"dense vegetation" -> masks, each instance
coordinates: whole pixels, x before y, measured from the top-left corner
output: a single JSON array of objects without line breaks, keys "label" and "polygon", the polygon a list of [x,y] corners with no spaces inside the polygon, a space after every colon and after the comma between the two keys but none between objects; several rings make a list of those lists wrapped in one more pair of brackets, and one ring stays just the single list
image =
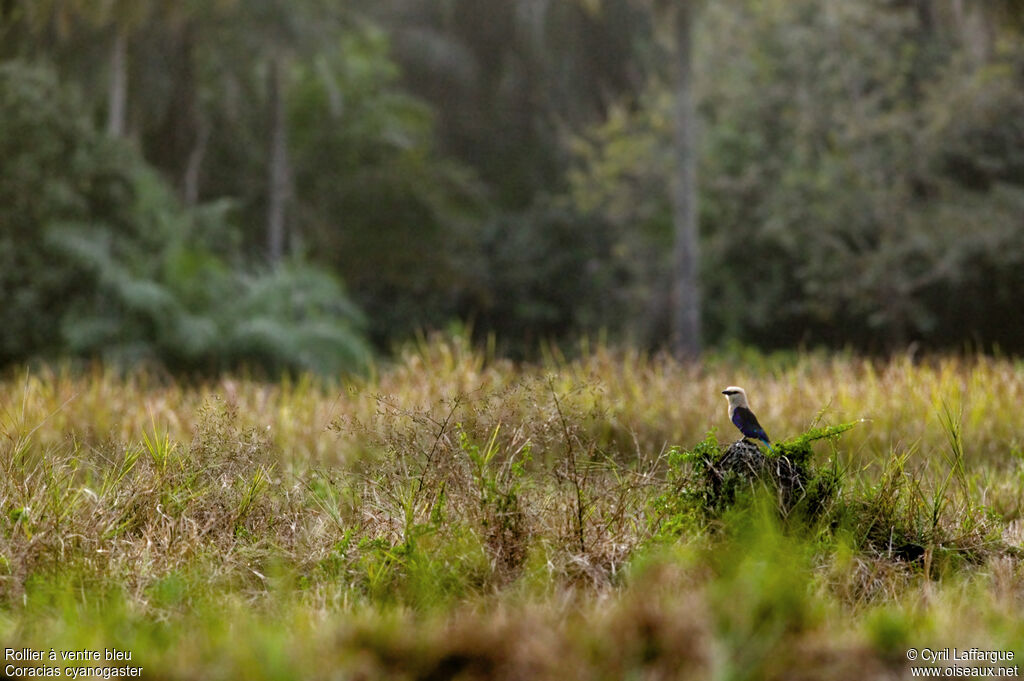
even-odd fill
[{"label": "dense vegetation", "polygon": [[[953,648],[1023,653],[1024,488],[1024,318],[1019,311],[1024,268],[1024,7],[1019,0],[731,0],[689,3],[654,0],[0,0],[0,627],[6,678],[37,668],[68,674],[93,650],[132,654],[95,666],[167,679],[692,679],[907,678],[911,651]],[[773,446],[735,445],[720,389],[745,384]],[[54,649],[80,659],[24,659]],[[1012,667],[983,660],[974,670]]]},{"label": "dense vegetation", "polygon": [[[189,388],[146,374],[23,370],[0,384],[0,499],[0,636],[10,648],[129,650],[148,678],[465,678],[723,678],[908,678],[906,649],[951,647],[1022,651],[1021,617],[1022,414],[1006,396],[1019,396],[1024,370],[1015,362],[982,358],[924,363],[815,356],[744,356],[740,375],[737,356],[710,357],[702,368],[600,349],[530,368],[485,358],[458,338],[405,348],[393,366],[339,388],[307,377],[278,384],[234,379]],[[703,469],[735,435],[726,418],[720,387],[742,377],[761,420],[786,453],[835,483],[814,509],[780,503],[774,487],[750,480],[734,488],[730,504],[701,495]]]},{"label": "dense vegetation", "polygon": [[[658,3],[395,0],[337,4],[320,0],[194,3],[12,0],[0,14],[0,238],[3,245],[1,363],[56,356],[150,358],[177,370],[208,372],[241,365],[332,372],[364,366],[367,342],[381,351],[421,330],[468,322],[480,340],[493,333],[503,353],[534,354],[540,340],[561,343],[599,332],[646,347],[663,347],[669,315],[670,213],[665,180],[672,174],[671,80]],[[1017,291],[1024,285],[1024,131],[1024,50],[1017,2],[734,0],[702,4],[695,28],[704,336],[713,346],[735,341],[766,347],[820,344],[885,351],[919,341],[932,348],[1023,349]],[[305,304],[284,312],[280,301],[296,299]],[[297,324],[304,331],[292,338],[280,332]]]}]

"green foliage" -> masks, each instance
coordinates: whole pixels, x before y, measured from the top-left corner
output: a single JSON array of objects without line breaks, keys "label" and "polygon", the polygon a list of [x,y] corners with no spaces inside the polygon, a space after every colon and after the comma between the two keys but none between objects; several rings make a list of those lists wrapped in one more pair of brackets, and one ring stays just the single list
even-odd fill
[{"label": "green foliage", "polygon": [[288,369],[334,374],[366,368],[370,353],[362,336],[363,318],[333,277],[298,261],[255,275],[230,267],[208,244],[230,242],[223,206],[215,204],[186,211],[158,178],[125,143],[104,137],[79,115],[76,96],[64,89],[48,71],[13,62],[0,66],[0,105],[0,165],[5,179],[0,189],[0,238],[3,262],[0,284],[8,303],[0,314],[0,363],[66,354],[130,364],[142,360],[161,362],[175,369],[211,371],[246,364],[277,372]]},{"label": "green foliage", "polygon": [[[609,246],[584,219],[535,195],[555,193],[561,184],[564,127],[598,119],[610,93],[633,89],[636,80],[628,58],[635,41],[621,27],[647,31],[646,13],[621,0],[594,7],[557,3],[525,13],[515,0],[502,0],[485,9],[462,1],[449,12],[427,2],[338,4],[315,0],[247,2],[116,5],[97,11],[76,3],[16,14],[9,52],[47,53],[88,95],[83,107],[98,118],[104,115],[113,81],[108,50],[114,25],[129,33],[126,73],[130,132],[146,157],[187,200],[232,200],[245,260],[264,256],[270,128],[268,64],[283,64],[282,89],[287,108],[290,181],[287,221],[290,251],[344,277],[352,300],[369,313],[366,326],[376,346],[385,349],[425,328],[443,328],[457,316],[481,332],[507,335],[509,353],[534,353],[540,340],[571,338],[601,328],[618,315],[603,293],[618,283],[615,266],[595,272]],[[478,29],[507,21],[515,30],[488,30],[485,40]],[[60,40],[48,41],[47,21],[59,25]],[[556,279],[573,285],[557,291],[549,283]]]},{"label": "green foliage", "polygon": [[[399,87],[399,72],[390,55],[390,37],[370,22],[358,21],[317,36],[317,43],[295,51],[285,71],[291,185],[288,220],[291,252],[327,270],[343,274],[353,301],[367,312],[366,329],[377,346],[387,349],[393,340],[409,337],[422,328],[443,326],[457,311],[457,293],[468,287],[463,259],[472,245],[470,225],[484,213],[482,190],[471,172],[436,151],[434,111]],[[233,197],[237,202],[246,258],[261,257],[265,250],[267,134],[268,118],[262,107],[235,107],[214,98],[208,104],[216,135],[211,139],[205,162],[203,195]],[[232,67],[234,80],[257,100],[266,99],[265,70],[236,62],[234,41],[248,39],[234,34],[238,27],[224,26],[226,44],[217,46],[216,60]],[[266,45],[244,47],[265,61]]]},{"label": "green foliage", "polygon": [[[948,34],[905,7],[862,0],[831,6],[813,2],[716,2],[701,14],[698,45],[696,82],[702,118],[700,166],[703,261],[701,269],[707,334],[712,341],[738,339],[764,347],[786,347],[798,343],[850,344],[874,350],[902,347],[914,340],[945,347],[980,341],[1017,349],[1021,337],[1014,312],[1022,244],[1017,219],[1024,201],[1019,164],[1024,142],[1020,134],[1022,54],[1017,36],[1000,43],[985,62],[976,61]],[[617,225],[628,248],[626,262],[647,262],[649,249],[663,249],[669,230],[666,178],[671,177],[671,95],[668,84],[655,77],[636,107],[614,107],[604,123],[578,138],[570,179],[575,205]],[[660,270],[634,267],[631,278],[653,287],[663,280]],[[951,296],[977,301],[968,310],[947,305]]]},{"label": "green foliage", "polygon": [[898,660],[905,655],[908,646],[912,646],[910,635],[911,628],[908,614],[891,607],[882,607],[871,613],[865,622],[869,639],[874,648],[894,660]]},{"label": "green foliage", "polygon": [[715,630],[726,652],[722,678],[739,679],[773,678],[802,664],[791,642],[816,627],[823,615],[822,603],[813,597],[813,554],[810,546],[799,539],[785,534],[780,525],[774,502],[766,495],[759,498],[753,506],[735,510],[726,519],[730,536],[725,542],[712,548],[708,558],[719,576],[709,594],[716,606]]},{"label": "green foliage", "polygon": [[775,443],[770,448],[770,455],[776,457],[785,457],[791,460],[797,466],[805,467],[809,465],[813,456],[812,443],[821,440],[827,440],[834,444],[841,434],[850,430],[856,426],[858,422],[852,422],[831,426],[818,426],[810,428],[799,436]]},{"label": "green foliage", "polygon": [[497,441],[501,423],[496,427],[483,451],[458,424],[457,428],[460,448],[472,463],[472,474],[479,494],[481,530],[488,543],[509,568],[517,568],[524,558],[527,540],[525,519],[520,504],[520,492],[527,465],[532,461],[531,446],[527,442],[516,452],[495,461],[495,457],[502,451]]},{"label": "green foliage", "polygon": [[[524,0],[359,2],[340,5],[323,0],[190,2],[13,2],[0,21],[0,56],[16,72],[38,63],[53,64],[79,94],[54,82],[5,82],[5,156],[3,286],[7,299],[0,363],[66,348],[130,360],[156,356],[175,369],[210,369],[238,362],[216,339],[236,335],[269,369],[313,367],[329,372],[354,365],[360,327],[379,349],[456,319],[512,357],[532,356],[540,343],[567,344],[591,333],[657,348],[668,336],[671,221],[666,184],[679,160],[672,157],[672,75],[655,4],[630,0],[530,4]],[[1018,3],[842,2],[730,0],[702,7],[697,19],[694,82],[700,119],[701,288],[707,341],[780,349],[804,343],[887,351],[919,340],[927,346],[1020,350],[1024,330],[1016,313],[1024,250],[1018,217],[1024,208],[1024,91]],[[343,359],[297,350],[279,333],[289,319],[242,330],[196,299],[243,296],[247,283],[208,270],[259,272],[267,241],[268,194],[284,199],[289,253],[345,278],[348,298],[368,313],[363,324],[345,314],[328,334],[309,328],[304,345],[332,336]],[[267,192],[273,99],[286,108],[288,191]],[[123,75],[128,145],[107,139],[92,129],[116,100]],[[29,314],[73,300],[83,320]],[[53,231],[66,250],[10,242]],[[120,309],[84,294],[99,280]],[[72,242],[83,231],[110,243],[102,248]],[[122,67],[116,68],[115,35],[125,38]],[[270,72],[280,73],[280,99],[271,97]],[[139,156],[162,174],[145,180]],[[70,276],[65,257],[91,271]],[[191,207],[181,210],[167,186]]]},{"label": "green foliage", "polygon": [[[667,336],[670,222],[665,179],[672,177],[670,76],[650,8],[622,0],[521,9],[517,0],[500,0],[486,11],[462,1],[443,11],[419,0],[339,8],[317,0],[288,6],[269,0],[167,9],[149,3],[93,8],[77,3],[16,12],[5,25],[6,55],[47,53],[88,96],[78,108],[104,115],[112,31],[128,32],[128,103],[141,152],[189,199],[229,197],[241,227],[232,238],[207,237],[217,228],[190,230],[201,244],[234,242],[234,249],[210,248],[221,259],[254,258],[263,253],[270,116],[266,104],[268,63],[283,63],[292,186],[288,219],[291,251],[344,276],[377,347],[459,317],[483,335],[496,332],[502,352],[528,356],[540,341],[561,341],[597,331],[655,347]],[[963,28],[985,15],[935,6],[855,0],[832,7],[810,2],[735,0],[706,7],[699,16],[696,79],[701,118],[702,287],[708,339],[782,348],[808,342],[887,349],[917,340],[945,346],[974,342],[1014,350],[1022,337],[1014,316],[1023,250],[1016,218],[1024,207],[1020,27],[988,5],[988,30]],[[176,258],[195,259],[191,240],[183,255],[106,278],[126,307],[124,314],[71,325],[77,347],[106,347],[122,325],[128,338],[157,334],[181,367],[197,366],[221,330],[190,306],[175,313],[166,284],[152,274]],[[271,367],[321,365],[328,371],[353,360],[281,362],[273,358],[293,352],[272,327],[242,336]],[[125,192],[138,181],[130,151],[97,152],[107,192]],[[9,359],[61,337],[54,323],[34,330],[12,312]],[[92,209],[59,216],[63,225],[132,232],[146,220],[107,217]],[[58,277],[23,293],[19,304],[63,299],[78,288]],[[138,358],[152,351],[148,340],[121,343],[108,354]],[[37,141],[38,169],[54,158],[52,141]],[[966,310],[945,305],[952,296],[976,301]],[[82,182],[54,190],[72,201]],[[484,29],[497,16],[513,30]]]},{"label": "green foliage", "polygon": [[89,285],[88,277],[71,266],[49,246],[46,236],[54,223],[89,220],[122,239],[147,244],[147,231],[136,223],[130,206],[133,159],[127,149],[96,134],[82,115],[74,95],[61,87],[50,71],[20,62],[0,63],[0,166],[3,178],[0,188],[0,291],[5,302],[0,311],[0,364],[61,350],[61,312],[81,302],[81,291]]},{"label": "green foliage", "polygon": [[949,476],[956,474],[953,469],[930,490],[908,471],[909,453],[902,453],[886,462],[877,482],[862,489],[858,495],[848,499],[836,509],[838,523],[852,533],[862,551],[908,561],[921,561],[927,571],[941,571],[962,561],[981,562],[987,558],[989,550],[1000,543],[999,530],[993,523],[993,515],[980,505],[967,488],[950,490],[948,486]]},{"label": "green foliage", "polygon": [[469,316],[478,332],[494,334],[500,344],[500,353],[516,357],[532,356],[540,343],[559,343],[564,346],[581,336],[618,328],[618,320],[629,313],[631,306],[639,303],[640,293],[631,287],[625,267],[612,255],[616,246],[607,224],[599,220],[584,220],[559,199],[539,199],[530,209],[515,213],[507,212],[495,216],[485,223],[459,260],[466,279],[459,304],[460,311]]},{"label": "green foliage", "polygon": [[223,350],[230,364],[253,362],[275,372],[285,369],[316,372],[328,376],[367,368],[371,353],[361,333],[365,323],[362,313],[349,301],[335,277],[297,261],[262,274],[237,276],[234,281],[238,294],[235,299],[222,299],[215,310],[218,317],[226,320],[223,336],[226,340]]},{"label": "green foliage", "polygon": [[714,432],[709,432],[706,438],[689,450],[674,447],[669,450],[667,458],[669,488],[654,500],[653,533],[657,542],[671,541],[700,530],[707,517],[706,511],[719,502],[707,484],[693,484],[694,480],[707,480],[710,473],[709,467],[722,456],[722,451]]},{"label": "green foliage", "polygon": [[838,436],[854,427],[854,422],[834,426],[814,427],[797,437],[763,448],[746,439],[727,446],[719,444],[714,431],[688,451],[673,447],[667,458],[670,488],[654,501],[656,537],[667,539],[699,531],[706,523],[719,519],[735,505],[745,506],[753,495],[764,493],[775,498],[778,512],[795,523],[817,523],[826,520],[842,488],[843,476],[834,458],[827,467],[818,468],[814,465],[812,443],[824,439],[834,441]]},{"label": "green foliage", "polygon": [[647,13],[628,0],[608,0],[598,3],[553,3],[529,8],[518,0],[493,0],[486,6],[472,0],[456,0],[442,9],[429,0],[410,0],[400,3],[366,3],[367,11],[392,31],[396,54],[405,75],[405,87],[432,105],[439,118],[438,136],[443,150],[473,167],[486,185],[496,210],[513,216],[531,207],[537,195],[547,193],[561,186],[565,131],[599,119],[611,93],[629,93],[637,86],[637,52],[646,49],[651,23]]}]

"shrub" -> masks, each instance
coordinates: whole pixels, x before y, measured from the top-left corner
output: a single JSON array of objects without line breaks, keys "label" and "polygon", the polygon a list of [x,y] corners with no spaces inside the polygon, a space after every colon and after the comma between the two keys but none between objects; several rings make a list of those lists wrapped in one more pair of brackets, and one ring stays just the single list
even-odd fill
[{"label": "shrub", "polygon": [[287,369],[333,374],[364,369],[370,357],[363,335],[364,319],[332,276],[298,261],[261,273],[227,265],[232,253],[216,253],[206,244],[231,242],[226,203],[185,210],[154,171],[124,142],[107,138],[80,115],[76,94],[61,85],[49,70],[13,62],[0,65],[0,173],[0,294],[6,303],[0,310],[0,364],[65,354],[88,358],[99,357],[126,364],[148,359],[178,370],[211,371],[247,364],[276,372]]}]

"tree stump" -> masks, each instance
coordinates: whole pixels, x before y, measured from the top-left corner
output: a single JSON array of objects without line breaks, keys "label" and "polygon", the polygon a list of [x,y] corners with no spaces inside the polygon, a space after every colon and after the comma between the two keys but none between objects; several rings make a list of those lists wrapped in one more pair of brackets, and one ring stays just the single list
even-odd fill
[{"label": "tree stump", "polygon": [[810,474],[806,467],[793,461],[787,456],[766,454],[756,443],[745,438],[731,444],[716,462],[708,462],[707,471],[714,499],[732,504],[736,483],[741,482],[751,485],[761,481],[777,492],[781,510],[788,511],[805,493]]}]

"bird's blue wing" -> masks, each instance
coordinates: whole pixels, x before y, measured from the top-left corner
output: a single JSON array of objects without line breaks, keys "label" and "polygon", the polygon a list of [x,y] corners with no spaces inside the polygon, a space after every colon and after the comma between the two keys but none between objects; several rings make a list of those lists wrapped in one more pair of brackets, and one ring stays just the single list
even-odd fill
[{"label": "bird's blue wing", "polygon": [[744,436],[761,440],[768,444],[769,440],[767,434],[758,422],[756,417],[750,409],[743,407],[736,407],[733,413],[732,420],[734,424],[743,434]]}]

